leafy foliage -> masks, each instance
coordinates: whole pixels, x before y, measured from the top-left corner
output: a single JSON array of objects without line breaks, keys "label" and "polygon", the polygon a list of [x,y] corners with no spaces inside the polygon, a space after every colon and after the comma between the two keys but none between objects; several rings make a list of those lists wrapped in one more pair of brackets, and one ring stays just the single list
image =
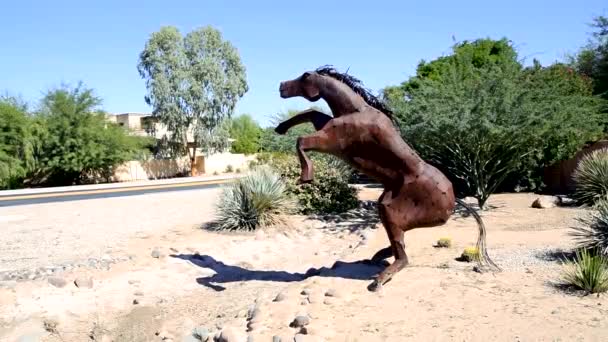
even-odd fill
[{"label": "leafy foliage", "polygon": [[586,142],[602,135],[603,120],[599,102],[591,96],[588,83],[562,65],[556,65],[544,68],[537,64],[525,70],[516,59],[516,52],[504,41],[479,40],[472,43],[465,43],[455,46],[453,54],[420,66],[418,76],[400,86],[388,88],[384,95],[392,105],[400,123],[402,135],[425,159],[447,174],[454,183],[459,195],[474,195],[482,208],[488,197],[507,181],[516,186],[539,187],[538,176],[543,166],[570,157]]},{"label": "leafy foliage", "polygon": [[597,250],[600,253],[608,257],[608,196],[603,199],[598,201],[590,217],[586,217],[578,219],[580,225],[573,227],[571,234],[578,242],[578,246],[581,248]]},{"label": "leafy foliage", "polygon": [[2,99],[0,102],[0,189],[17,187],[25,176],[32,162],[32,143],[29,118],[28,118],[24,107],[18,105],[9,99]]},{"label": "leafy foliage", "polygon": [[257,153],[260,149],[260,137],[262,133],[262,129],[254,119],[249,114],[243,114],[231,120],[230,127],[230,137],[235,140],[232,144],[232,153],[239,153],[250,154]]},{"label": "leafy foliage", "polygon": [[574,196],[580,203],[592,205],[599,200],[608,198],[608,148],[605,148],[596,150],[585,156],[580,160],[573,174],[573,178],[576,184]]},{"label": "leafy foliage", "polygon": [[[168,132],[168,141],[183,148],[173,152],[183,154],[188,153],[193,164],[195,160],[196,146],[207,152],[227,147],[228,136],[224,122],[231,116],[237,101],[248,89],[245,73],[245,68],[242,64],[237,50],[230,42],[223,40],[221,33],[209,25],[190,32],[183,37],[176,27],[166,26],[151,35],[140,55],[138,69],[141,77],[145,79],[148,92],[144,100],[153,107],[153,115],[166,125]],[[191,136],[195,149],[186,148]]]},{"label": "leafy foliage", "polygon": [[294,202],[287,192],[285,183],[276,172],[266,167],[258,167],[244,177],[237,180],[225,188],[217,207],[218,218],[215,223],[215,229],[222,230],[254,230],[261,227],[284,223],[284,215],[293,212]]},{"label": "leafy foliage", "polygon": [[608,291],[608,259],[604,256],[600,254],[596,254],[586,249],[576,250],[576,257],[574,261],[566,266],[563,277],[566,283],[576,287],[589,293],[599,293]]},{"label": "leafy foliage", "polygon": [[593,93],[599,95],[608,101],[608,18],[603,16],[599,16],[594,18],[591,26],[596,30],[592,34],[593,38],[575,56],[571,58],[571,64],[576,68],[578,72],[590,78],[593,82]]},{"label": "leafy foliage", "polygon": [[37,140],[41,142],[39,148],[41,167],[47,182],[53,185],[68,185],[82,183],[88,177],[92,175],[99,175],[107,179],[111,174],[114,166],[142,155],[149,140],[142,137],[128,135],[126,131],[118,125],[108,122],[105,118],[105,113],[97,109],[102,101],[93,94],[92,89],[87,89],[81,84],[72,89],[66,87],[50,90],[43,99],[41,111],[37,118],[40,124],[36,136]]},{"label": "leafy foliage", "polygon": [[271,127],[265,128],[262,133],[261,140],[261,150],[264,152],[277,153],[285,153],[289,154],[296,153],[296,143],[298,137],[310,134],[315,132],[314,127],[309,123],[298,125],[293,127],[283,135],[277,134],[274,130],[279,123],[295,115],[301,111],[292,109],[285,112],[276,114],[271,121]]},{"label": "leafy foliage", "polygon": [[287,192],[295,196],[298,200],[300,213],[305,214],[320,214],[341,213],[356,208],[358,204],[356,189],[350,186],[348,182],[348,176],[341,172],[341,170],[333,167],[327,161],[327,159],[317,154],[311,154],[311,160],[313,164],[314,172],[314,179],[312,183],[297,185],[300,175],[300,164],[298,158],[293,155],[275,155],[269,159],[268,164],[282,176],[287,185]]}]

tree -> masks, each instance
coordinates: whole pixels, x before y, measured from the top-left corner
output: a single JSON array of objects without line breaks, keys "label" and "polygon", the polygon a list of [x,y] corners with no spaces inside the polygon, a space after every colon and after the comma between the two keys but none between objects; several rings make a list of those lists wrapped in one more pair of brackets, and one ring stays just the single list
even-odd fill
[{"label": "tree", "polygon": [[[148,93],[145,97],[145,102],[153,107],[153,116],[157,117],[168,128],[168,141],[184,147],[177,152],[181,154],[188,154],[193,166],[195,160],[197,147],[208,153],[227,146],[228,136],[219,132],[225,119],[230,117],[238,100],[248,91],[245,72],[245,68],[242,64],[237,49],[229,42],[223,40],[220,32],[209,25],[195,30],[182,37],[177,28],[167,26],[152,34],[139,57],[138,71],[145,80]],[[189,135],[192,139],[192,144],[188,147]]]},{"label": "tree", "polygon": [[486,39],[463,45],[457,45],[452,55],[441,58],[433,72],[414,79],[415,87],[408,81],[397,87],[392,87],[384,94],[396,113],[404,138],[428,161],[446,173],[453,182],[459,195],[474,195],[483,209],[489,196],[494,192],[510,177],[517,179],[524,178],[548,163],[570,157],[587,141],[601,134],[602,118],[597,100],[590,95],[588,84],[581,77],[559,65],[543,68],[537,61],[533,67],[524,69],[517,59],[513,49],[501,48],[497,56]]},{"label": "tree", "polygon": [[27,173],[32,164],[32,144],[29,119],[25,111],[26,106],[22,105],[14,98],[5,97],[0,99],[0,189],[5,188],[13,188],[17,187]]},{"label": "tree", "polygon": [[593,18],[593,22],[590,26],[596,30],[592,34],[593,39],[574,56],[570,58],[570,63],[577,71],[593,80],[593,93],[602,97],[608,101],[608,18],[601,16]]},{"label": "tree", "polygon": [[144,152],[149,139],[142,137],[128,135],[127,131],[116,124],[107,121],[105,113],[99,109],[101,99],[95,96],[92,89],[85,88],[81,82],[76,87],[72,88],[65,86],[49,90],[42,100],[41,107],[37,117],[40,123],[37,134],[37,139],[42,142],[38,158],[41,162],[42,173],[48,183],[55,185],[69,185],[82,183],[89,176],[99,175],[107,179],[112,173],[114,166],[137,157],[140,153]]},{"label": "tree", "polygon": [[232,153],[238,153],[251,154],[259,152],[260,148],[260,138],[262,131],[261,127],[258,124],[249,114],[243,114],[231,120],[230,125],[230,137],[235,140],[232,145]]}]

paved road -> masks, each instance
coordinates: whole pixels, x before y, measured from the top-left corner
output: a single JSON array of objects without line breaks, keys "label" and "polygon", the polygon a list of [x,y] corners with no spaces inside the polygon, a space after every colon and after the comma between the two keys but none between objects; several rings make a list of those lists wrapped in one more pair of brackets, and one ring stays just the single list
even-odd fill
[{"label": "paved road", "polygon": [[211,189],[219,187],[222,184],[232,181],[232,179],[218,179],[216,180],[204,180],[193,182],[162,184],[140,185],[115,188],[109,188],[65,191],[46,193],[18,194],[0,195],[0,207],[45,203],[72,201],[129,196],[139,195],[151,193],[157,193],[178,191],[200,189]]}]

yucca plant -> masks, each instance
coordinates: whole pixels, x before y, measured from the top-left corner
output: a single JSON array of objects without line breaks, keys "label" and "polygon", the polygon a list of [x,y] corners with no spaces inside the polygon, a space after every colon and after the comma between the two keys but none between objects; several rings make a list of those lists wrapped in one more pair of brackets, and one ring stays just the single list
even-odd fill
[{"label": "yucca plant", "polygon": [[608,259],[600,253],[594,253],[588,249],[581,249],[576,251],[576,257],[574,261],[566,265],[563,278],[566,283],[589,293],[600,293],[608,290]]},{"label": "yucca plant", "polygon": [[594,151],[582,158],[576,168],[573,174],[573,178],[575,182],[575,187],[574,196],[576,200],[583,204],[593,205],[600,199],[608,197],[608,148],[603,148]]},{"label": "yucca plant", "polygon": [[578,247],[588,249],[595,249],[601,254],[608,257],[608,197],[600,200],[595,204],[593,212],[589,216],[578,219],[580,225],[573,227],[573,231],[569,234],[573,236],[578,243]]},{"label": "yucca plant", "polygon": [[285,223],[285,215],[293,212],[295,203],[286,191],[286,187],[279,175],[267,167],[257,167],[244,177],[237,180],[224,189],[216,209],[218,218],[215,223],[215,230],[254,230],[261,227]]}]

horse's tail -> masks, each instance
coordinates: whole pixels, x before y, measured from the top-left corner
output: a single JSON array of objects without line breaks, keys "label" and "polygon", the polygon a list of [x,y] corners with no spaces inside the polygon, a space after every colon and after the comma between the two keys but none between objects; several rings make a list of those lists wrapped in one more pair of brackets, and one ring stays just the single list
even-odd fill
[{"label": "horse's tail", "polygon": [[486,265],[491,266],[498,270],[501,270],[490,258],[487,253],[486,242],[486,231],[485,226],[480,216],[477,211],[472,208],[461,199],[456,198],[456,202],[460,205],[464,207],[476,220],[479,228],[479,233],[476,246],[479,253],[477,260],[481,269]]}]

